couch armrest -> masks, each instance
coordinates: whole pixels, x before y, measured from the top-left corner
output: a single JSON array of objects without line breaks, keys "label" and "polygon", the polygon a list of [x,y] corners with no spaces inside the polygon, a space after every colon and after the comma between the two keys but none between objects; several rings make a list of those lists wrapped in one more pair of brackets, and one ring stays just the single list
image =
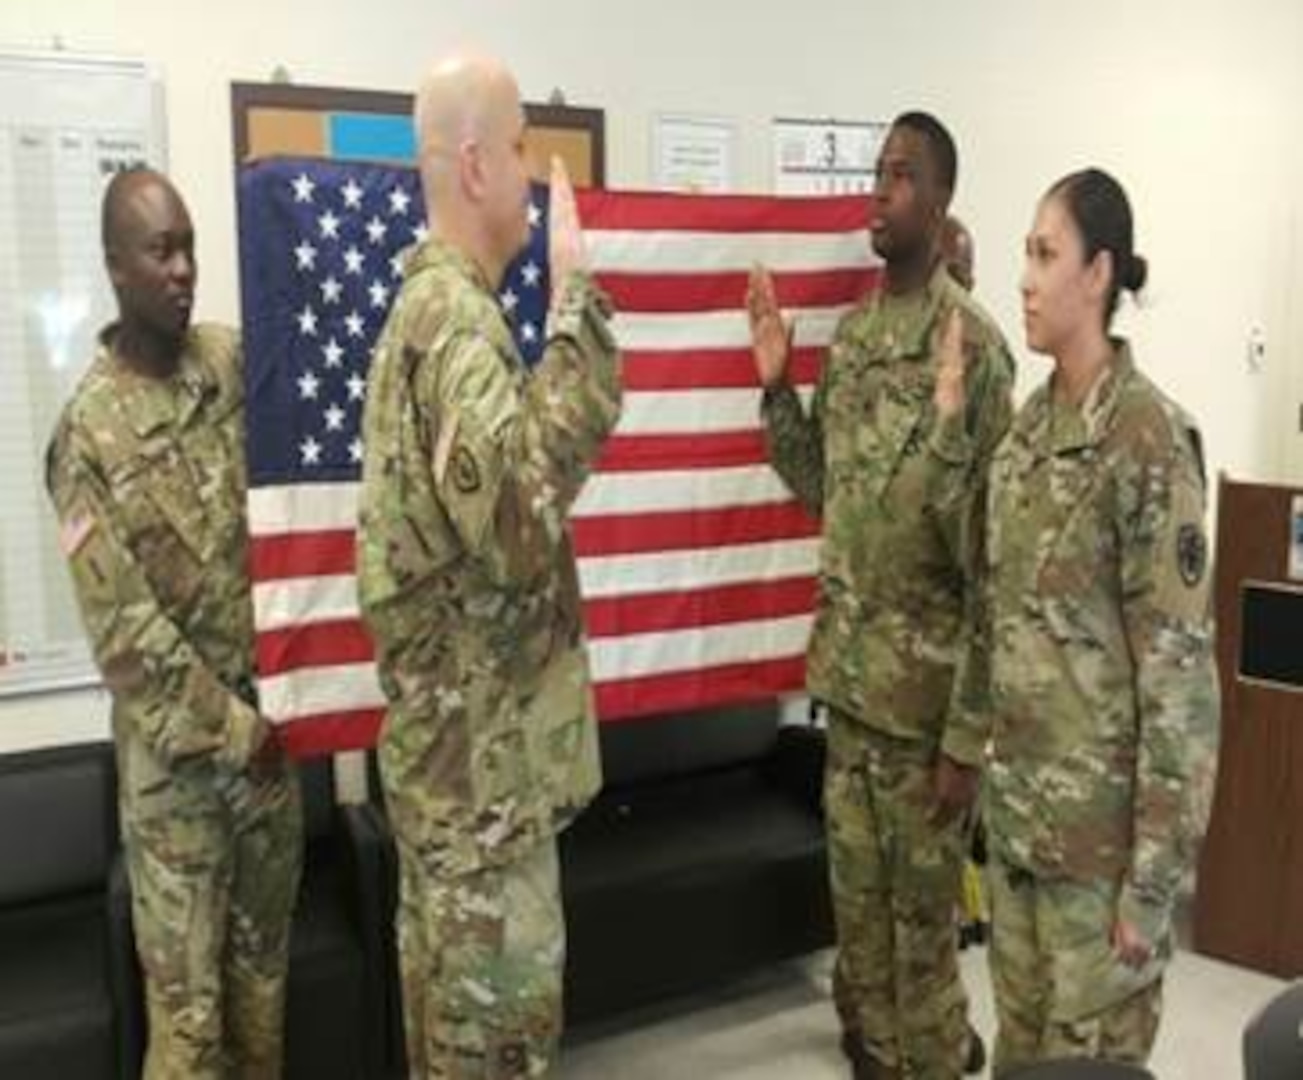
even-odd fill
[{"label": "couch armrest", "polygon": [[823,818],[823,778],[826,755],[826,734],[821,728],[803,725],[784,725],[779,729],[775,746],[765,764],[766,772],[771,782],[819,818]]},{"label": "couch armrest", "polygon": [[109,867],[106,904],[107,936],[107,974],[113,1007],[118,1059],[118,1075],[124,1078],[141,1076],[147,1035],[145,1013],[143,980],[135,943],[132,912],[132,894],[123,850],[118,848]]}]

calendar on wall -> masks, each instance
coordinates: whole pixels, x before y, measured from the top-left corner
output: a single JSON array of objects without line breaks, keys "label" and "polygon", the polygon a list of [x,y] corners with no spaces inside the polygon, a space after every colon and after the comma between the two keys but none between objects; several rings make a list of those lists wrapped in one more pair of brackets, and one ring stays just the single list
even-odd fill
[{"label": "calendar on wall", "polygon": [[844,121],[829,119],[775,118],[772,123],[773,137],[773,191],[781,195],[830,195],[867,194],[872,191],[877,157],[889,127],[887,121]]}]

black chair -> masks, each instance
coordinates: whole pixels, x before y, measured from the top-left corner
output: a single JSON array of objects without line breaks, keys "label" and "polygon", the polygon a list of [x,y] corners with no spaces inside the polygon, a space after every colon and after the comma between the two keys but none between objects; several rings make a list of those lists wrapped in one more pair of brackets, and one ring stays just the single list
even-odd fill
[{"label": "black chair", "polygon": [[1280,992],[1251,1019],[1245,1028],[1242,1045],[1246,1080],[1296,1080],[1303,1075],[1303,980],[1299,980]]},{"label": "black chair", "polygon": [[134,1075],[120,1058],[115,1033],[117,1015],[127,1004],[116,999],[108,936],[107,879],[117,840],[112,749],[106,744],[0,756],[0,1077],[28,1080],[93,1080]]},{"label": "black chair", "polygon": [[1011,1080],[1155,1080],[1154,1075],[1146,1069],[1135,1065],[1096,1060],[1065,1059],[1041,1063],[1019,1070],[1011,1076]]}]

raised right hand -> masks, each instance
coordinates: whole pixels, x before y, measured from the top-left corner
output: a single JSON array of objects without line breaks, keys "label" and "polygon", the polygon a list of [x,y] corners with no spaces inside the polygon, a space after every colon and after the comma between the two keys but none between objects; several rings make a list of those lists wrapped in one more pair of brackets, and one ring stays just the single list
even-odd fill
[{"label": "raised right hand", "polygon": [[549,252],[550,274],[554,298],[561,294],[564,281],[572,272],[586,270],[588,263],[583,233],[580,225],[574,192],[564,163],[559,156],[553,155],[551,163],[549,202]]},{"label": "raised right hand", "polygon": [[758,376],[763,386],[770,387],[777,385],[785,380],[791,354],[793,330],[782,318],[772,277],[767,269],[758,265],[751,270],[746,297],[753,352]]}]

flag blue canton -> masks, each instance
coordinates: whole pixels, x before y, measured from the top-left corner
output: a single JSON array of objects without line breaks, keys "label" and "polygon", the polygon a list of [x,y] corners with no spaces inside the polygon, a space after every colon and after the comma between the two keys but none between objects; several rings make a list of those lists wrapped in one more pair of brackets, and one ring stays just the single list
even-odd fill
[{"label": "flag blue canton", "polygon": [[[368,369],[374,345],[402,282],[402,252],[428,235],[417,173],[410,167],[288,159],[261,162],[241,170],[239,193],[242,311],[250,483],[254,485],[357,480],[362,462],[361,425]],[[506,272],[497,294],[526,365],[533,367],[543,354],[548,288],[546,186],[535,184],[530,196],[530,242]]]}]

